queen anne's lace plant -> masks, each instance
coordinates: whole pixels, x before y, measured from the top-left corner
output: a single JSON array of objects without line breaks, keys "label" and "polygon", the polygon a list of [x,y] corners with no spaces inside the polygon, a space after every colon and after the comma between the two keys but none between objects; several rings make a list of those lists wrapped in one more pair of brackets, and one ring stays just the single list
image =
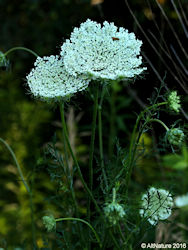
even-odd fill
[{"label": "queen anne's lace plant", "polygon": [[187,194],[180,196],[176,197],[175,201],[175,205],[180,208],[183,207],[188,207],[188,192]]},{"label": "queen anne's lace plant", "polygon": [[140,48],[143,42],[135,38],[135,33],[130,33],[122,27],[118,29],[113,23],[104,22],[102,26],[96,22],[89,20],[81,24],[79,28],[74,28],[70,38],[61,46],[61,55],[63,58],[66,69],[69,73],[75,76],[78,74],[84,74],[88,77],[95,80],[118,80],[132,78],[147,69],[141,66],[142,62],[142,56],[140,56]]},{"label": "queen anne's lace plant", "polygon": [[37,58],[33,68],[26,78],[30,89],[32,93],[35,97],[39,97],[43,99],[48,98],[53,98],[64,97],[62,98],[70,97],[71,95],[88,87],[89,80],[82,76],[73,76],[68,73],[65,69],[63,62],[64,61],[57,56],[50,55],[52,56],[46,57],[46,56],[42,58],[40,57]]},{"label": "queen anne's lace plant", "polygon": [[159,220],[164,220],[168,218],[171,214],[171,210],[173,205],[173,200],[171,194],[167,191],[163,189],[157,189],[153,187],[152,187],[146,192],[148,193],[143,194],[142,199],[141,197],[142,202],[141,203],[141,207],[140,212],[139,210],[141,216],[147,219],[150,224],[155,225],[157,224]]},{"label": "queen anne's lace plant", "polygon": [[177,91],[173,91],[169,94],[168,98],[168,102],[170,109],[171,109],[178,113],[181,107],[180,101],[180,97],[177,95]]}]

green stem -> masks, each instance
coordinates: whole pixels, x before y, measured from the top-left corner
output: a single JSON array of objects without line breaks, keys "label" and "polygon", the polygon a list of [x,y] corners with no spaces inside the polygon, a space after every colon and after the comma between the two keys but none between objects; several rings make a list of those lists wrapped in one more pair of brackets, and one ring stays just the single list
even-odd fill
[{"label": "green stem", "polygon": [[[89,162],[89,187],[92,193],[93,185],[93,163],[94,147],[95,139],[96,127],[97,111],[98,103],[99,87],[99,83],[97,83],[97,84],[94,97],[93,115],[92,122],[91,139],[90,145]],[[90,222],[91,214],[91,199],[89,195],[88,199],[87,210],[88,221]],[[88,249],[91,249],[91,245],[89,240],[88,243]],[[90,231],[89,234],[90,236]]]},{"label": "green stem", "polygon": [[118,230],[123,241],[123,245],[125,241],[125,238],[122,232],[120,225],[120,223],[118,223],[117,228],[118,226]]},{"label": "green stem", "polygon": [[108,184],[107,177],[105,171],[104,161],[103,144],[102,122],[102,106],[105,92],[105,88],[103,85],[102,90],[101,97],[99,106],[98,107],[98,122],[99,138],[99,143],[100,159],[101,167],[104,180],[106,188],[108,189]]},{"label": "green stem", "polygon": [[112,202],[115,203],[116,199],[116,190],[117,189],[113,188],[113,198]]},{"label": "green stem", "polygon": [[36,241],[35,229],[34,218],[34,213],[33,204],[32,195],[32,191],[29,187],[23,175],[21,168],[13,151],[9,145],[1,138],[0,137],[0,141],[3,143],[10,153],[13,159],[18,170],[18,172],[25,187],[29,195],[30,199],[30,204],[31,216],[32,232],[33,244],[35,247]]},{"label": "green stem", "polygon": [[69,167],[69,165],[68,154],[65,142],[65,137],[64,132],[62,127],[63,144],[63,146],[65,157],[65,162],[67,169],[66,169],[68,173],[69,178],[72,180],[73,179],[73,175],[72,177]]},{"label": "green stem", "polygon": [[30,53],[36,57],[38,57],[38,55],[33,51],[27,48],[23,47],[15,47],[8,50],[8,51],[4,53],[4,56],[6,56],[12,52],[18,50],[22,50],[26,51]]},{"label": "green stem", "polygon": [[74,218],[68,217],[70,218],[62,218],[56,219],[56,222],[63,221],[69,221],[67,220],[77,221],[81,222],[85,224],[91,229],[95,236],[99,244],[100,248],[102,248],[102,245],[99,237],[97,233],[93,227],[92,228],[91,224],[84,220],[79,218]]},{"label": "green stem", "polygon": [[168,103],[166,102],[160,102],[162,103],[155,104],[147,108],[141,112],[136,121],[131,138],[131,141],[129,149],[128,164],[127,169],[128,167],[128,170],[126,176],[126,197],[128,194],[128,188],[132,171],[133,167],[134,158],[137,146],[134,142],[135,142],[136,133],[140,120],[143,118],[144,114],[151,110],[163,105],[165,105]]},{"label": "green stem", "polygon": [[110,126],[109,138],[108,149],[108,153],[109,157],[111,157],[113,153],[114,145],[114,139],[116,134],[115,125],[115,119],[116,115],[115,117],[116,112],[115,101],[115,97],[116,97],[114,88],[112,86],[111,90],[112,89],[110,101],[110,122],[109,126]]},{"label": "green stem", "polygon": [[157,119],[151,119],[146,123],[153,122],[157,122],[161,124],[166,130],[167,132],[169,129],[161,120]]},{"label": "green stem", "polygon": [[30,194],[31,191],[25,179],[24,178],[21,168],[13,151],[9,145],[1,138],[0,139],[0,140],[6,147],[10,153],[15,163],[18,170],[18,172],[25,187],[28,193]]},{"label": "green stem", "polygon": [[[104,224],[106,225],[106,221],[102,212],[91,192],[86,183],[84,180],[83,176],[80,169],[78,162],[74,154],[69,141],[66,125],[64,117],[64,106],[61,102],[60,105],[60,109],[62,124],[65,136],[65,139],[71,155],[75,164],[80,178],[84,187],[94,204],[98,212],[103,219],[104,220]],[[115,245],[119,245],[118,244],[116,240],[113,236],[111,232],[110,233],[111,237]]]},{"label": "green stem", "polygon": [[34,215],[34,211],[33,200],[33,196],[32,192],[29,193],[30,203],[31,216],[31,220],[32,234],[33,242],[33,246],[36,247],[36,237],[35,230]]},{"label": "green stem", "polygon": [[[120,249],[120,247],[118,243],[114,237],[114,236],[111,229],[109,231],[109,235],[110,237],[113,241],[117,249]],[[115,249],[115,248],[114,247],[114,249]]]},{"label": "green stem", "polygon": [[[64,127],[62,126],[63,142],[64,151],[65,157],[66,168],[65,172],[66,178],[68,182],[68,184],[70,188],[72,198],[75,209],[75,213],[78,218],[79,216],[78,207],[76,199],[74,190],[72,184],[73,179],[73,175],[71,175],[71,174],[68,161],[68,154],[65,143],[65,134]],[[84,238],[82,234],[82,232],[80,226],[78,226],[79,233],[83,242],[84,242]],[[62,103],[62,104],[63,114],[64,112],[64,103]],[[67,172],[69,173],[66,173]]]},{"label": "green stem", "polygon": [[80,178],[85,189],[89,195],[91,199],[95,205],[96,208],[99,213],[102,214],[102,213],[97,203],[92,194],[85,181],[84,180],[83,176],[80,169],[78,162],[74,154],[71,146],[69,141],[66,125],[64,117],[64,108],[63,108],[64,106],[61,102],[60,104],[60,109],[62,124],[65,136],[65,139],[71,155],[75,164]]},{"label": "green stem", "polygon": [[[97,111],[98,103],[99,86],[98,83],[96,89],[96,90],[94,98],[93,116],[92,123],[91,140],[90,145],[89,162],[89,184],[90,182],[89,187],[92,192],[93,182],[93,163],[94,147],[95,138],[96,126]],[[90,198],[89,200],[89,205],[90,203]],[[90,208],[90,205],[87,207]]]}]

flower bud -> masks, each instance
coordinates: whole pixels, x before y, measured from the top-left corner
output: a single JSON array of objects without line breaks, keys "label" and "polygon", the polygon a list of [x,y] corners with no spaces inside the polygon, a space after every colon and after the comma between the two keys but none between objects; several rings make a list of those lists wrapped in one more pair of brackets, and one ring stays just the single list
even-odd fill
[{"label": "flower bud", "polygon": [[168,104],[170,109],[178,113],[181,107],[180,101],[180,97],[177,95],[177,91],[173,91],[169,94],[168,99]]},{"label": "flower bud", "polygon": [[181,145],[183,141],[185,136],[182,130],[178,128],[173,128],[167,131],[167,137],[170,143],[174,145],[179,146]]},{"label": "flower bud", "polygon": [[3,55],[5,54],[0,51],[0,67],[7,67],[8,63],[8,60],[7,60],[5,55]]},{"label": "flower bud", "polygon": [[52,216],[54,215],[49,215],[51,216],[43,216],[42,221],[43,219],[43,223],[46,228],[48,232],[50,232],[56,229],[56,221],[54,217]]},{"label": "flower bud", "polygon": [[118,221],[119,221],[125,216],[125,212],[123,206],[115,202],[111,202],[113,203],[108,203],[104,209],[105,216],[106,216],[111,224],[116,225]]}]

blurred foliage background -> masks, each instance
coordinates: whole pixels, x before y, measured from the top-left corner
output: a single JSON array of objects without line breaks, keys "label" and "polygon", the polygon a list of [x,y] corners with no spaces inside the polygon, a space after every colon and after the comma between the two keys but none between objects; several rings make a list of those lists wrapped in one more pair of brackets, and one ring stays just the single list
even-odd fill
[{"label": "blurred foliage background", "polygon": [[[163,88],[163,94],[170,89],[175,89],[182,96],[183,110],[179,116],[163,112],[161,117],[168,125],[177,120],[186,130],[188,93],[187,86],[187,77],[182,66],[187,66],[186,55],[182,49],[186,44],[187,38],[176,9],[170,0],[147,1],[143,0],[133,0],[128,2],[138,22],[134,19],[125,1],[106,0],[102,1],[92,0],[26,0],[22,1],[8,0],[0,0],[0,51],[5,52],[9,49],[16,46],[23,46],[31,49],[41,56],[54,54],[58,54],[63,41],[68,38],[73,28],[88,18],[101,22],[106,20],[135,32],[137,37],[143,41],[144,64],[149,68],[143,79],[137,79],[135,83],[130,85],[123,83],[114,85],[110,90],[105,100],[103,119],[106,162],[110,164],[113,160],[112,156],[115,151],[115,138],[119,138],[119,142],[122,147],[128,146],[131,132],[138,113],[153,101],[157,93],[155,88],[160,88],[163,78],[166,84]],[[29,53],[22,51],[16,51],[9,55],[10,64],[8,69],[0,68],[0,137],[7,141],[14,151],[25,175],[29,182],[33,181],[35,220],[37,228],[37,241],[39,247],[44,247],[44,243],[47,238],[40,219],[46,212],[51,210],[55,212],[57,216],[66,216],[66,205],[69,201],[69,195],[64,184],[58,195],[59,202],[57,206],[57,184],[48,173],[48,169],[44,163],[45,150],[56,133],[56,145],[61,151],[61,126],[58,108],[54,106],[32,99],[28,92],[26,81],[26,76],[32,68],[35,58]],[[21,246],[28,245],[31,240],[29,201],[28,196],[23,185],[20,180],[17,170],[7,150],[0,144],[0,247],[11,249]],[[147,154],[138,161],[133,176],[135,186],[144,190],[150,185],[159,184],[164,187],[170,187],[175,195],[187,193],[188,187],[187,175],[188,159],[188,152],[186,148],[174,155],[170,147],[163,145],[164,131],[156,124],[152,133],[146,133],[143,137]],[[80,93],[66,105],[67,119],[71,142],[75,149],[85,177],[87,178],[88,150],[92,112],[90,103],[91,99],[86,95]],[[75,184],[81,212],[85,214],[85,205],[84,192],[80,181],[75,179]],[[183,19],[187,20],[183,15],[188,9],[188,4],[187,0],[175,1]],[[163,224],[157,227],[154,238],[160,242],[160,237],[164,236],[167,229]],[[164,10],[177,36],[176,37],[167,20],[161,11],[160,7]],[[177,237],[177,224],[174,232],[168,234],[169,239]],[[173,216],[179,216],[177,211]],[[110,125],[110,117],[113,117]],[[181,227],[185,221],[181,221]],[[179,182],[183,183],[180,188]],[[180,40],[182,47],[178,44]],[[98,155],[97,148],[95,154]]]}]

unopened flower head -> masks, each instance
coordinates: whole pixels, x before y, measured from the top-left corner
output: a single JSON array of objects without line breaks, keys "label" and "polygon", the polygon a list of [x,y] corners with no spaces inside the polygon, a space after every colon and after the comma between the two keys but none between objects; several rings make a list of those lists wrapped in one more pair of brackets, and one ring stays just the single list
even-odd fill
[{"label": "unopened flower head", "polygon": [[156,225],[159,220],[164,220],[168,218],[171,214],[171,210],[173,205],[173,200],[171,194],[167,191],[163,189],[157,189],[153,187],[152,187],[146,192],[148,193],[143,194],[141,203],[140,215],[148,220],[149,223],[153,225]]},{"label": "unopened flower head", "polygon": [[118,202],[113,202],[111,203],[107,203],[105,207],[104,206],[104,211],[105,215],[108,219],[111,224],[115,225],[119,221],[125,216],[125,212],[123,206],[117,203]]},{"label": "unopened flower head", "polygon": [[173,129],[169,129],[167,132],[167,137],[170,143],[177,146],[181,146],[182,142],[183,142],[185,137],[184,133],[181,129],[177,128],[171,128]]},{"label": "unopened flower head", "polygon": [[71,76],[65,69],[63,62],[64,61],[57,56],[50,55],[52,56],[46,57],[46,56],[42,58],[38,57],[34,65],[34,67],[26,78],[30,89],[33,95],[42,99],[49,98],[55,98],[62,97],[64,98],[69,97],[73,94],[79,91],[83,90],[87,88],[89,83],[88,79],[82,76]]},{"label": "unopened flower head", "polygon": [[0,51],[0,67],[7,67],[9,63],[4,53]]},{"label": "unopened flower head", "polygon": [[56,221],[54,217],[52,216],[54,215],[49,215],[51,216],[43,216],[42,221],[43,219],[43,223],[46,228],[48,232],[50,232],[56,229]]},{"label": "unopened flower head", "polygon": [[181,107],[180,100],[180,96],[177,95],[177,91],[173,91],[169,94],[168,99],[168,104],[171,110],[172,110],[178,113],[179,112]]},{"label": "unopened flower head", "polygon": [[180,196],[176,197],[175,201],[175,205],[180,208],[183,207],[188,207],[188,192],[187,194]]},{"label": "unopened flower head", "polygon": [[96,22],[89,20],[81,24],[79,28],[74,28],[69,41],[68,38],[61,48],[61,55],[63,58],[66,69],[71,75],[84,74],[90,78],[96,80],[118,80],[132,78],[143,72],[147,68],[141,67],[142,61],[142,56],[140,56],[140,48],[143,42],[135,38],[135,33],[130,33],[122,27],[118,29],[113,23],[104,22],[102,26]]}]

